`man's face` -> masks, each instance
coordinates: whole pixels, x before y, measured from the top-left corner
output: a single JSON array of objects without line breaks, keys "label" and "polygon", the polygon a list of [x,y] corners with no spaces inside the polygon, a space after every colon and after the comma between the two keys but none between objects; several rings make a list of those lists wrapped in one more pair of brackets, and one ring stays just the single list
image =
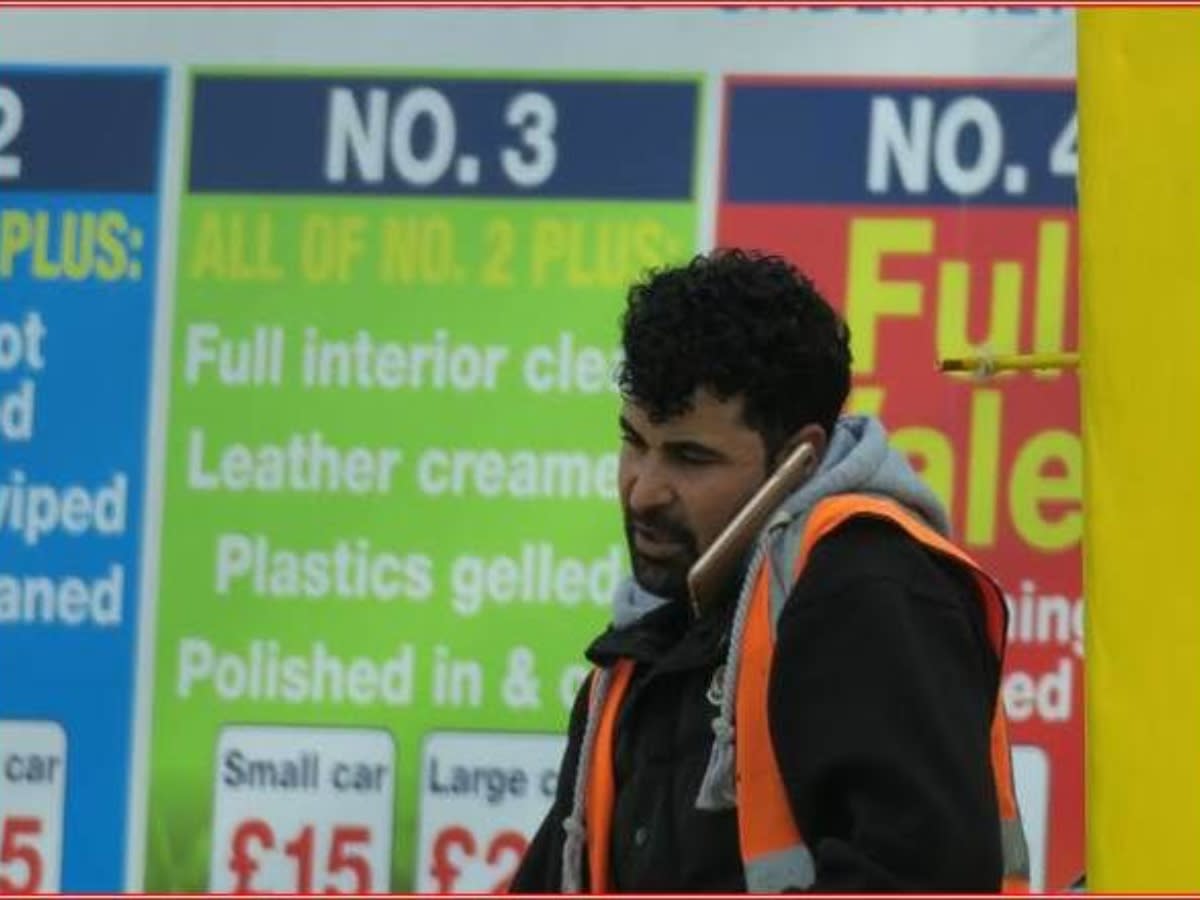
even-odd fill
[{"label": "man's face", "polygon": [[619,490],[634,577],[643,588],[662,597],[683,600],[688,596],[686,573],[766,478],[767,461],[760,435],[742,422],[743,398],[720,401],[704,389],[699,389],[688,412],[656,424],[634,403],[626,399],[621,412],[622,445],[619,469]]}]

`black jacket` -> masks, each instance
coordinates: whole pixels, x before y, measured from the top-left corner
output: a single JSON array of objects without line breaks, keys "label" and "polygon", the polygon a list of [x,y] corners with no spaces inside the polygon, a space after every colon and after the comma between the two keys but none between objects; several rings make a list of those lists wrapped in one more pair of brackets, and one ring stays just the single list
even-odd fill
[{"label": "black jacket", "polygon": [[[816,546],[780,617],[769,696],[770,731],[794,816],[817,864],[814,891],[995,891],[1000,886],[1002,865],[998,812],[989,754],[990,723],[998,692],[999,664],[987,640],[982,612],[963,574],[889,523],[863,518],[848,522]],[[746,890],[738,846],[736,811],[697,811],[694,803],[712,743],[714,673],[726,656],[730,608],[695,619],[681,603],[658,609],[630,628],[602,633],[587,654],[599,666],[624,656],[637,660],[636,675],[618,718],[615,763],[617,792],[612,839],[611,890],[619,892],[729,892]],[[560,892],[564,819],[569,813],[585,716],[586,683],[575,703],[555,801],[511,884],[515,892]]]}]

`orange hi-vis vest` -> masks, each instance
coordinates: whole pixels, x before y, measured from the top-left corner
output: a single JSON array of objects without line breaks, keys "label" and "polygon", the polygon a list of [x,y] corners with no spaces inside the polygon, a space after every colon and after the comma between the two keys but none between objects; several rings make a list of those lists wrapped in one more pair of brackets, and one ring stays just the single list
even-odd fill
[{"label": "orange hi-vis vest", "polygon": [[[767,716],[769,680],[774,652],[775,624],[784,603],[773,601],[769,558],[757,570],[742,640],[736,692],[736,800],[741,851],[748,891],[759,893],[809,888],[815,880],[815,864],[793,817],[771,739]],[[990,577],[959,548],[892,501],[869,495],[846,494],[831,496],[817,503],[807,520],[795,554],[794,577],[798,578],[817,542],[853,517],[870,516],[889,520],[927,548],[960,565],[971,576],[985,616],[989,641],[1002,662],[1006,641],[1006,613],[1002,591]],[[585,788],[584,807],[590,892],[605,893],[609,886],[611,834],[615,793],[613,759],[617,716],[633,674],[634,662],[624,659],[616,662],[599,716]],[[991,762],[998,801],[1004,867],[1002,890],[1006,893],[1029,892],[1029,859],[1015,795],[1004,705],[998,698],[991,730]]]}]

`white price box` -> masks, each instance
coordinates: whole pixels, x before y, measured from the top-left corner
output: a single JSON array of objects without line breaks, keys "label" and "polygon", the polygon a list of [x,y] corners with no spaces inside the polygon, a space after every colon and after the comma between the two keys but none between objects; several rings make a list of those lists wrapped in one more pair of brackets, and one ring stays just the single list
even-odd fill
[{"label": "white price box", "polygon": [[418,851],[414,888],[420,892],[456,893],[465,892],[503,892],[554,797],[561,758],[566,742],[564,736],[502,733],[430,733],[424,744],[421,770]]},{"label": "white price box", "polygon": [[391,735],[383,730],[273,726],[232,726],[222,729],[217,743],[214,778],[214,806],[209,888],[212,892],[360,893],[389,891],[395,796],[395,746]]},{"label": "white price box", "polygon": [[59,723],[46,721],[0,720],[0,893],[24,894],[59,891],[61,876],[63,813],[67,772],[67,737]]},{"label": "white price box", "polygon": [[1013,775],[1017,797],[1030,854],[1031,888],[1034,892],[1044,891],[1047,851],[1049,814],[1050,766],[1046,753],[1038,747],[1029,745],[1014,745],[1012,749]]}]

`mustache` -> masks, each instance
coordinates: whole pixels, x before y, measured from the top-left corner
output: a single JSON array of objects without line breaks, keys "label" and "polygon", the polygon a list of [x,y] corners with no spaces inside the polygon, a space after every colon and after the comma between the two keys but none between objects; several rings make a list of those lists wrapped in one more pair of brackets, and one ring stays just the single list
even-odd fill
[{"label": "mustache", "polygon": [[662,513],[654,513],[636,516],[626,511],[625,518],[626,533],[631,536],[636,528],[647,531],[657,537],[695,549],[695,539],[691,531],[685,526]]}]

